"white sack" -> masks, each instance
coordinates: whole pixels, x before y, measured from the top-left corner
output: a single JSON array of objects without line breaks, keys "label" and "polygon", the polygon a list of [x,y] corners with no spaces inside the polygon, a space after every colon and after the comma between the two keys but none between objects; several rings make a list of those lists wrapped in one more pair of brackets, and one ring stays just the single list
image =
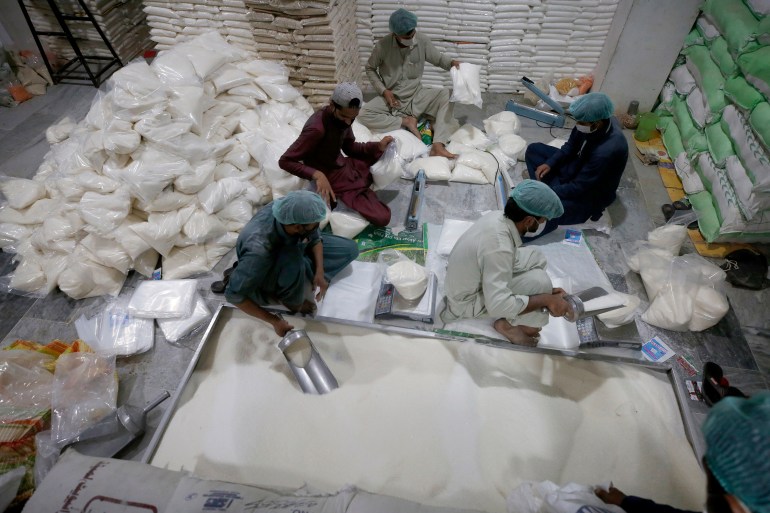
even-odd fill
[{"label": "white sack", "polygon": [[483,121],[485,131],[488,137],[494,139],[498,139],[505,134],[517,134],[520,128],[520,122],[517,115],[513,112],[505,110],[491,116]]},{"label": "white sack", "polygon": [[128,311],[136,317],[161,319],[190,317],[193,310],[197,284],[196,280],[146,280],[139,284],[129,302]]},{"label": "white sack", "polygon": [[483,101],[481,97],[481,89],[479,81],[480,66],[466,62],[461,62],[459,68],[452,66],[450,70],[450,74],[453,84],[453,89],[450,101],[463,104],[474,105],[481,108]]},{"label": "white sack", "polygon": [[336,235],[352,239],[354,238],[369,225],[369,222],[361,216],[358,212],[352,211],[334,211],[329,215],[332,232]]},{"label": "white sack", "polygon": [[450,142],[455,142],[480,149],[486,148],[491,142],[481,130],[470,124],[466,123],[450,137]]},{"label": "white sack", "polygon": [[408,164],[404,173],[411,177],[416,177],[420,169],[424,169],[427,180],[436,181],[448,181],[451,177],[451,167],[449,159],[445,157],[435,156],[418,158]]},{"label": "white sack", "polygon": [[46,191],[44,184],[33,180],[18,178],[0,180],[0,190],[7,200],[9,206],[15,209],[23,209],[30,206],[37,201],[45,197]]}]

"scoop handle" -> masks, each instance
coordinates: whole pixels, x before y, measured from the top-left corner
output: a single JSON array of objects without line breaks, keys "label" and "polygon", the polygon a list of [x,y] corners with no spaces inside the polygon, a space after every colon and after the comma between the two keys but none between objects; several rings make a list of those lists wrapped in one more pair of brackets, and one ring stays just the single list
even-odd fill
[{"label": "scoop handle", "polygon": [[156,407],[170,396],[170,394],[168,391],[164,391],[160,394],[143,408],[143,413],[146,414]]}]

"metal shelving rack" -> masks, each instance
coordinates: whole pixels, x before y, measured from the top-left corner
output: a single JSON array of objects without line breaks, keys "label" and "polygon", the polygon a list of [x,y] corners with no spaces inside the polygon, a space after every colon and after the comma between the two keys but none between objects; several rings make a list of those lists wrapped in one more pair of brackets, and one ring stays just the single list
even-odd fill
[{"label": "metal shelving rack", "polygon": [[[19,5],[35,40],[35,42],[54,83],[67,83],[82,84],[90,82],[93,86],[98,88],[115,70],[123,66],[122,61],[83,0],[76,0],[83,12],[69,14],[63,13],[59,6],[57,0],[46,0],[62,31],[38,31],[35,27],[23,0],[18,0]],[[74,22],[79,23],[90,22],[98,33],[109,52],[112,56],[87,55],[82,52],[77,39],[69,28],[68,22]],[[74,51],[75,56],[58,69],[53,69],[41,41],[39,36],[65,37]]]}]

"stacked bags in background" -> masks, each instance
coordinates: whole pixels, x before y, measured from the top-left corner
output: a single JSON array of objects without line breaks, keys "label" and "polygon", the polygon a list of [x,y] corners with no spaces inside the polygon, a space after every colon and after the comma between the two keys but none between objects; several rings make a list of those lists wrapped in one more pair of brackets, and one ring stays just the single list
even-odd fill
[{"label": "stacked bags in background", "polygon": [[770,82],[770,6],[758,0],[737,1],[725,0],[707,0],[699,17],[663,90],[657,110],[664,143],[691,202],[697,212],[700,231],[708,242],[738,241],[759,242],[770,240]]},{"label": "stacked bags in background", "polygon": [[356,23],[349,13],[355,11],[354,0],[316,1],[198,0],[187,2],[173,2],[157,0],[144,0],[145,10],[153,39],[162,50],[208,31],[216,30],[230,43],[242,49],[255,53],[258,58],[282,62],[288,70],[290,82],[315,106],[326,103],[335,85],[343,81],[361,82],[363,70],[359,62],[358,42],[356,36]]},{"label": "stacked bags in background", "polygon": [[7,201],[0,209],[0,248],[14,253],[19,264],[10,280],[11,289],[44,294],[58,287],[73,299],[119,293],[129,269],[149,277],[162,255],[165,279],[182,278],[210,270],[235,244],[238,233],[258,207],[306,183],[278,168],[277,160],[296,138],[313,109],[289,82],[287,70],[278,63],[259,60],[226,42],[217,32],[211,32],[161,53],[149,67],[143,60],[131,64],[116,72],[108,81],[107,91],[98,93],[86,118],[77,124],[67,119],[49,128],[46,136],[53,146],[32,180],[11,178],[0,181],[0,188]]}]

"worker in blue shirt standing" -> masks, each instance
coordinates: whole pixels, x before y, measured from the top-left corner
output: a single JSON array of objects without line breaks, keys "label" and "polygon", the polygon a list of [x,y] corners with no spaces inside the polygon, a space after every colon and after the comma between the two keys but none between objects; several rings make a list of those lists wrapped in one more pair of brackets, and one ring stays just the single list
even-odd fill
[{"label": "worker in blue shirt standing", "polygon": [[589,93],[578,99],[570,107],[570,112],[577,122],[567,142],[560,149],[541,143],[532,143],[526,150],[525,159],[530,177],[548,184],[561,200],[564,207],[564,213],[561,217],[549,220],[541,235],[551,232],[559,225],[580,224],[590,219],[598,221],[604,210],[616,199],[616,192],[628,158],[628,144],[617,119],[613,117],[614,107],[609,97],[603,93]]}]

